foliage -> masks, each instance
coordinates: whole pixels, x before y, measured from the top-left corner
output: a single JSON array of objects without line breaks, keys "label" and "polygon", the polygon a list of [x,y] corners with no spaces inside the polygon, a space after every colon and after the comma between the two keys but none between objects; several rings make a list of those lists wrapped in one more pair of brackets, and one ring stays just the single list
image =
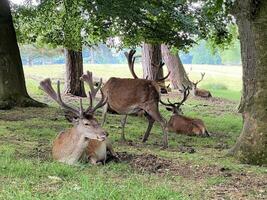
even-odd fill
[{"label": "foliage", "polygon": [[150,1],[136,0],[115,0],[110,3],[110,1],[100,0],[91,1],[81,0],[45,0],[37,5],[26,5],[14,7],[14,15],[19,41],[24,43],[35,42],[43,44],[46,43],[58,46],[60,45],[68,48],[77,49],[81,49],[82,45],[91,45],[96,44],[101,41],[106,42],[109,37],[119,37],[121,41],[120,47],[131,47],[140,45],[143,42],[160,44],[165,43],[180,49],[186,49],[190,47],[200,39],[205,39],[209,38],[216,43],[222,44],[231,41],[232,38],[227,26],[232,20],[226,11],[224,6],[224,1],[212,0],[204,1],[174,0],[154,0]]},{"label": "foliage", "polygon": [[18,40],[21,43],[36,43],[39,45],[49,44],[55,47],[60,46],[75,50],[81,50],[82,46],[85,45],[90,46],[90,45],[99,43],[106,35],[104,27],[105,23],[94,16],[86,0],[64,0],[60,1],[56,0],[45,0],[36,5],[27,4],[20,6],[13,6],[13,13],[14,19]]}]

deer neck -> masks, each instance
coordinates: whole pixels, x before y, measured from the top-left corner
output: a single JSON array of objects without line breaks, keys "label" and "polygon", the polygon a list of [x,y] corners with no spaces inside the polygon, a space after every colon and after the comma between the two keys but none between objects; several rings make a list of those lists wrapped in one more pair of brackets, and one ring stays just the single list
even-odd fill
[{"label": "deer neck", "polygon": [[84,136],[83,138],[83,133],[78,130],[77,127],[73,127],[70,131],[71,136],[71,140],[70,145],[71,145],[69,155],[65,158],[64,158],[66,163],[70,164],[74,164],[78,162],[81,158],[86,149],[86,148],[88,144],[88,140],[85,140]]}]

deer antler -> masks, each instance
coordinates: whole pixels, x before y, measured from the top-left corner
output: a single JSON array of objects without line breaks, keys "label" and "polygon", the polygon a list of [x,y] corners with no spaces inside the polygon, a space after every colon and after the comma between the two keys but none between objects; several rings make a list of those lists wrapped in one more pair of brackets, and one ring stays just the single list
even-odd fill
[{"label": "deer antler", "polygon": [[83,117],[82,116],[83,114],[82,101],[80,98],[80,110],[78,110],[68,105],[62,101],[60,90],[60,81],[57,82],[57,94],[55,91],[52,86],[51,81],[49,78],[46,79],[40,82],[40,86],[42,90],[46,93],[54,100],[64,109],[68,111],[69,111],[77,116]]},{"label": "deer antler", "polygon": [[159,82],[161,82],[168,78],[171,72],[169,71],[167,75],[166,76],[162,78],[158,78],[158,76],[160,72],[160,71],[165,64],[165,63],[161,61],[157,66],[155,63],[151,63],[154,67],[158,68],[158,69],[157,73],[155,77],[156,77],[156,81]]},{"label": "deer antler", "polygon": [[128,52],[130,53],[126,52],[124,53],[127,59],[129,68],[131,73],[134,78],[135,79],[139,79],[139,78],[136,74],[134,70],[134,64],[136,57],[134,57],[134,55],[136,52],[136,50],[133,50],[133,49]]},{"label": "deer antler", "polygon": [[187,99],[189,95],[190,91],[189,89],[190,89],[189,85],[188,87],[185,87],[183,84],[183,98],[180,102],[176,102],[174,103],[170,102],[169,98],[167,99],[168,103],[166,103],[160,100],[160,103],[166,106],[169,106],[175,108],[179,108],[182,104],[183,106],[183,104]]},{"label": "deer antler", "polygon": [[101,99],[97,104],[97,105],[93,107],[93,102],[94,98],[92,96],[90,92],[89,93],[89,107],[86,109],[85,114],[92,114],[99,108],[105,105],[107,101],[107,98],[104,98],[104,95],[102,90],[100,88],[101,95]]},{"label": "deer antler", "polygon": [[80,78],[80,80],[84,81],[85,82],[89,85],[92,97],[95,98],[96,94],[99,90],[101,87],[102,83],[102,79],[101,77],[98,85],[96,88],[94,87],[93,78],[92,72],[88,71],[87,72],[87,73],[82,75]]},{"label": "deer antler", "polygon": [[176,105],[179,106],[177,105],[181,106],[187,99],[190,93],[190,87],[189,86],[185,87],[186,86],[182,85],[183,86],[183,90],[181,90],[179,91],[183,91],[183,99],[179,102],[175,103],[175,105]]},{"label": "deer antler", "polygon": [[194,84],[196,85],[203,80],[203,79],[205,75],[205,73],[201,73],[201,79],[195,82]]},{"label": "deer antler", "polygon": [[[89,85],[91,91],[90,91],[88,96],[89,100],[89,105],[87,109],[83,112],[87,115],[91,115],[99,108],[103,106],[107,101],[107,97],[105,100],[104,95],[101,89],[102,82],[102,78],[101,77],[99,85],[95,88],[93,82],[93,76],[92,72],[87,71],[87,74],[83,74],[81,78],[80,79],[85,82]],[[93,106],[93,102],[95,99],[96,95],[99,90],[100,90],[101,94],[101,99],[97,104],[94,108]]]}]

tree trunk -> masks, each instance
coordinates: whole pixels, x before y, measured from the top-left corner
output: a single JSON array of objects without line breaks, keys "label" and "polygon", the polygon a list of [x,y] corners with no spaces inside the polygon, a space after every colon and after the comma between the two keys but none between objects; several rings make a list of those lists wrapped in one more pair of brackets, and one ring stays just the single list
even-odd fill
[{"label": "tree trunk", "polygon": [[0,3],[0,109],[8,109],[17,106],[25,107],[30,106],[44,106],[44,105],[30,98],[26,90],[24,74],[19,50],[17,42],[16,35],[13,24],[10,8],[9,1],[7,0],[1,0]]},{"label": "tree trunk", "polygon": [[257,2],[252,0],[237,0],[235,7],[236,11],[235,15],[237,19],[241,44],[241,53],[243,69],[243,88],[242,101],[240,107],[240,112],[242,112],[243,118],[243,130],[235,145],[230,152],[232,154],[243,162],[253,164],[267,164],[267,78],[267,30],[267,1],[261,1],[258,5]]},{"label": "tree trunk", "polygon": [[187,75],[183,65],[178,54],[176,55],[172,54],[170,50],[167,45],[163,44],[161,46],[161,50],[163,59],[167,66],[169,71],[171,72],[169,77],[173,88],[176,89],[181,89],[183,84],[184,85],[187,86],[191,85],[191,83]]},{"label": "tree trunk", "polygon": [[[159,69],[156,65],[160,65],[158,64],[162,61],[161,50],[160,45],[156,45],[148,44],[144,43],[142,49],[142,58],[143,74],[143,78],[147,78],[146,77],[150,80],[155,80],[158,78],[163,78],[163,68]],[[155,65],[153,65],[152,64],[152,63],[155,64]],[[161,85],[165,85],[164,83]]]},{"label": "tree trunk", "polygon": [[82,52],[80,51],[75,51],[67,49],[65,50],[66,62],[66,70],[65,75],[66,73],[65,80],[65,93],[67,94],[71,94],[77,96],[85,97],[86,95],[84,88],[84,84],[83,83],[80,79],[83,73],[83,63]]}]

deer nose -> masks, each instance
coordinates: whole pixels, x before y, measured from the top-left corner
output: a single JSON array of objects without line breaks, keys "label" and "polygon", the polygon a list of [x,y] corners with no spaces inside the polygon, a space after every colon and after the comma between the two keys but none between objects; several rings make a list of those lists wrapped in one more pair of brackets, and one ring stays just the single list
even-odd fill
[{"label": "deer nose", "polygon": [[97,136],[97,138],[98,140],[103,141],[106,139],[107,135],[103,132],[101,133]]}]

